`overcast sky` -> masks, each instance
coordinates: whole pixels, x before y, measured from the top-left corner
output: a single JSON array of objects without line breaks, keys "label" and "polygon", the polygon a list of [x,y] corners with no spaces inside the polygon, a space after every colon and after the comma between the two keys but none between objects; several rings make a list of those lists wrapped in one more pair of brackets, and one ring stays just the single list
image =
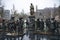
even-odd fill
[{"label": "overcast sky", "polygon": [[23,9],[25,13],[29,12],[30,10],[29,11],[30,7],[30,3],[34,3],[33,4],[36,11],[36,4],[38,7],[38,9],[42,9],[48,7],[54,7],[54,4],[56,4],[56,7],[60,5],[60,0],[2,0],[5,7],[5,9],[12,9],[13,7],[13,3],[15,5],[15,9],[19,12],[23,11],[21,10]]}]

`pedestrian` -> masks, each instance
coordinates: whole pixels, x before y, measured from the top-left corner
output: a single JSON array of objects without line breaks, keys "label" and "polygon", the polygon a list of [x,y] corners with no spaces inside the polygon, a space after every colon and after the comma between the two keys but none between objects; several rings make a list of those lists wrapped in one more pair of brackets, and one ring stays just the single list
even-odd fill
[{"label": "pedestrian", "polygon": [[24,21],[23,22],[22,18],[19,18],[19,25],[18,32],[19,30],[22,34],[23,33],[23,29]]},{"label": "pedestrian", "polygon": [[3,21],[2,26],[4,33],[6,30],[6,23],[4,19]]},{"label": "pedestrian", "polygon": [[44,23],[43,19],[41,19],[40,24],[40,30],[43,31],[44,29]]},{"label": "pedestrian", "polygon": [[46,21],[46,26],[48,29],[48,31],[52,30],[50,28],[51,23],[50,19],[46,19],[45,23]]},{"label": "pedestrian", "polygon": [[36,22],[37,29],[40,29],[40,22],[38,18]]},{"label": "pedestrian", "polygon": [[55,33],[55,30],[57,26],[56,23],[56,21],[53,17],[51,20],[51,24],[50,28],[52,33]]}]

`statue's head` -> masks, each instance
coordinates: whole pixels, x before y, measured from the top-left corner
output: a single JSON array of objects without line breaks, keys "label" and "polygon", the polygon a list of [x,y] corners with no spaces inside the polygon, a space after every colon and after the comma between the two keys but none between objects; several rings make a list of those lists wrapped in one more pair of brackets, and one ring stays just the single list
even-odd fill
[{"label": "statue's head", "polygon": [[31,4],[32,6],[32,3]]}]

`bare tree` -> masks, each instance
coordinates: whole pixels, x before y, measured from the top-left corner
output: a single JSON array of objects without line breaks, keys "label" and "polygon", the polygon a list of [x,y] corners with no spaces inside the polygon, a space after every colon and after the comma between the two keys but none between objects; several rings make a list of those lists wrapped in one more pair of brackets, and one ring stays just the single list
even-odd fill
[{"label": "bare tree", "polygon": [[59,17],[60,19],[60,5],[58,8]]}]

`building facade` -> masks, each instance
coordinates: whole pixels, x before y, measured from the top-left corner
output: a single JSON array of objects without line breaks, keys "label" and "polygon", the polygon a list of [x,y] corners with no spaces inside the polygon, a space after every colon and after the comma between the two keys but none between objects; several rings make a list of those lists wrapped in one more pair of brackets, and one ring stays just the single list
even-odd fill
[{"label": "building facade", "polygon": [[11,16],[10,14],[10,10],[4,10],[3,17],[3,19],[10,20]]},{"label": "building facade", "polygon": [[56,17],[58,14],[59,16],[58,11],[58,6],[57,8],[53,9],[55,8],[50,8],[40,9],[36,9],[36,11],[35,15],[36,19],[40,18],[38,19],[44,19]]}]

